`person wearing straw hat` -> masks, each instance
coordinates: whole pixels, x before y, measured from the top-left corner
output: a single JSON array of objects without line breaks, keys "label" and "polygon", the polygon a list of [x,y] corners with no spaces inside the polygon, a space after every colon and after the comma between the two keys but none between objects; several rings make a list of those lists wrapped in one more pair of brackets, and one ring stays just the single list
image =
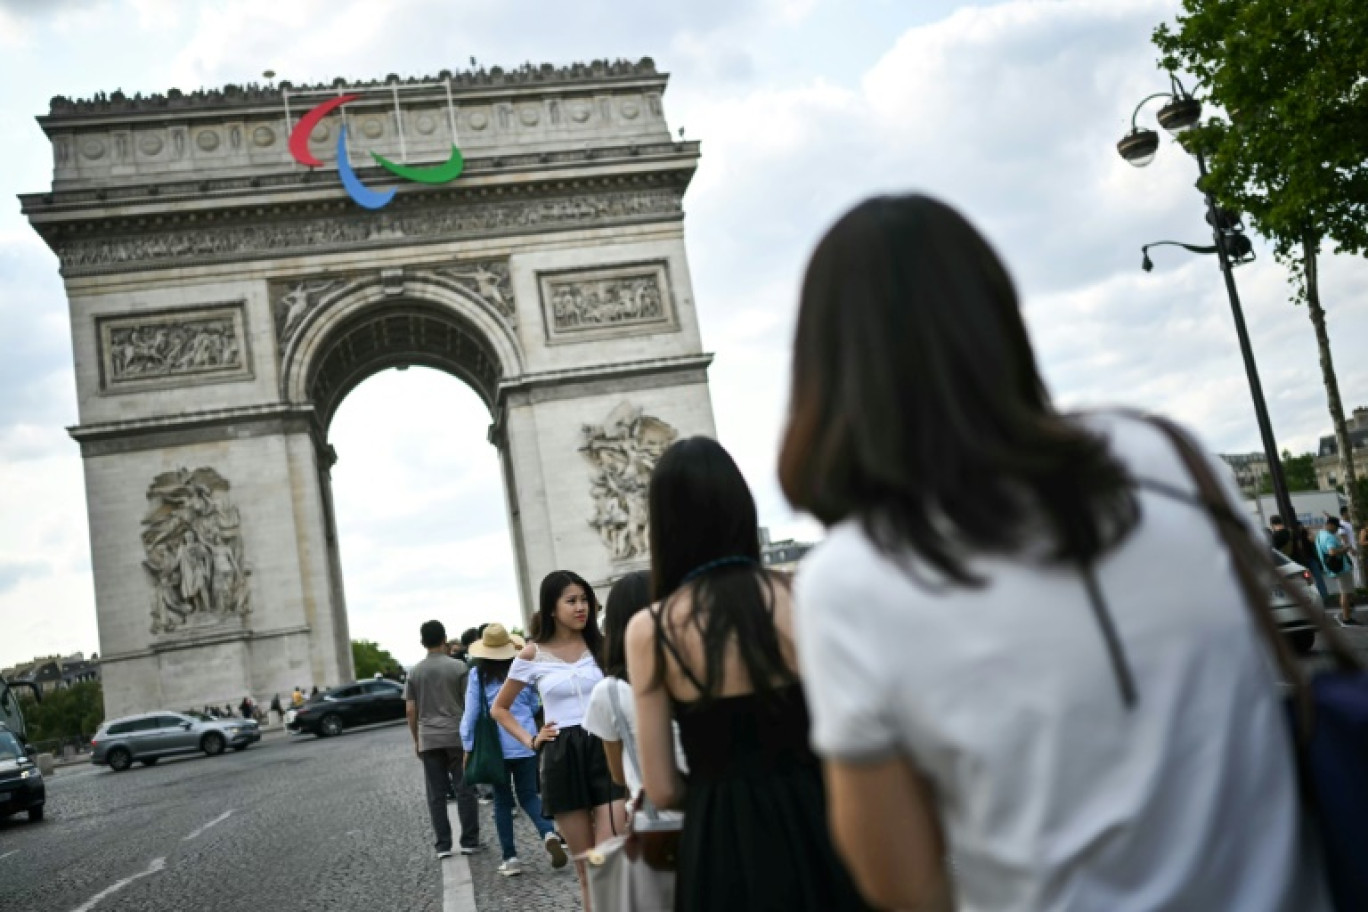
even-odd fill
[{"label": "person wearing straw hat", "polygon": [[[493,786],[495,823],[503,860],[497,872],[504,876],[516,876],[523,872],[517,855],[513,829],[514,797],[535,826],[551,859],[552,868],[561,868],[567,863],[567,856],[551,822],[542,816],[542,803],[537,787],[537,754],[500,726],[500,745],[510,780]],[[475,667],[467,685],[461,735],[467,760],[473,750],[475,720],[493,704],[521,647],[502,624],[492,623],[484,628],[483,634],[469,645],[468,650]],[[529,688],[521,691],[511,706],[512,715],[524,729],[535,730],[536,691]]]}]

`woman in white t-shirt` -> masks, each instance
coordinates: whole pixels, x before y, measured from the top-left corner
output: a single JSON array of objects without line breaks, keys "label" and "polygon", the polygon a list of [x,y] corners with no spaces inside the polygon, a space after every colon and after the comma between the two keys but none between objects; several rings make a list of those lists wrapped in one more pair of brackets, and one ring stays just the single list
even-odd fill
[{"label": "woman in white t-shirt", "polygon": [[866,896],[878,907],[923,908],[954,902],[960,910],[1235,910],[1319,912],[1328,908],[1318,859],[1304,835],[1288,727],[1266,654],[1249,620],[1223,542],[1195,508],[1134,486],[1141,478],[1190,492],[1195,488],[1165,436],[1149,424],[1120,416],[1067,417],[1054,409],[1039,375],[1010,278],[985,240],[954,210],[922,196],[871,198],[843,217],[818,245],[806,273],[795,344],[791,409],[780,461],[780,480],[790,501],[828,525],[830,533],[798,573],[795,621],[815,747],[824,760],[832,834]]},{"label": "woman in white t-shirt", "polygon": [[[615,782],[626,787],[629,795],[629,806],[642,813],[636,804],[644,787],[638,759],[632,756],[636,751],[624,749],[628,739],[635,743],[636,721],[635,704],[626,666],[625,631],[630,618],[650,605],[650,574],[646,571],[633,571],[615,582],[606,600],[601,663],[605,677],[593,688],[583,722],[585,730],[602,739],[609,768]],[[681,772],[686,774],[688,768],[680,743],[676,724],[675,739],[675,761]],[[658,811],[661,817],[671,819],[683,816],[674,811]]]}]

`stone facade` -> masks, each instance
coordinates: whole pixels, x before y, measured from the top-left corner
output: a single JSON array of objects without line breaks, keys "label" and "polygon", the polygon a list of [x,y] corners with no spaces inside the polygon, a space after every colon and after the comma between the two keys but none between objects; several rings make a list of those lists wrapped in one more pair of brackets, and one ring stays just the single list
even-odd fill
[{"label": "stone facade", "polygon": [[[653,459],[673,437],[715,432],[683,236],[681,199],[696,166],[698,145],[671,139],[660,102],[667,78],[645,62],[466,73],[345,87],[362,97],[316,125],[310,148],[325,164],[312,171],[294,163],[285,147],[290,126],[322,88],[250,87],[139,98],[56,99],[41,123],[54,147],[53,187],[21,198],[26,216],[59,256],[70,305],[81,424],[71,429],[84,458],[107,713],[216,704],[346,681],[352,676],[342,571],[332,512],[328,423],[349,391],[379,370],[416,364],[443,369],[466,381],[490,408],[489,440],[499,451],[525,615],[543,574],[566,566],[601,586],[645,563],[642,487]],[[372,212],[353,205],[336,180],[329,139],[344,122],[359,157],[373,151],[421,164],[444,160],[455,141],[465,154],[466,172],[448,186],[403,185],[391,206]],[[376,169],[356,168],[363,181],[382,180]]]}]

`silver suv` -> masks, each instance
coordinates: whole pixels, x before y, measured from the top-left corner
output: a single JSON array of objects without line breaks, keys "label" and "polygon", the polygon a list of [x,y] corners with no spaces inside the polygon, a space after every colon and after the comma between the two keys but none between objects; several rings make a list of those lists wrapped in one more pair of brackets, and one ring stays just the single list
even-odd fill
[{"label": "silver suv", "polygon": [[118,771],[126,770],[136,761],[150,767],[163,757],[179,754],[202,752],[210,756],[219,755],[228,747],[241,751],[261,739],[260,729],[256,721],[234,718],[218,719],[199,713],[158,712],[125,717],[104,722],[91,740],[92,753],[91,762]]}]

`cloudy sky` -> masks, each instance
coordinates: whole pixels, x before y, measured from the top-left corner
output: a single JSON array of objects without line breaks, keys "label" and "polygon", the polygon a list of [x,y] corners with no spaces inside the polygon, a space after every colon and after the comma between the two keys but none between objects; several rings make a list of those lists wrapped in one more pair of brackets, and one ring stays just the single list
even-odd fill
[{"label": "cloudy sky", "polygon": [[[1160,249],[1153,274],[1139,270],[1139,245],[1158,239],[1207,242],[1193,163],[1167,141],[1153,166],[1136,171],[1114,154],[1135,102],[1164,85],[1147,37],[1177,9],[1173,0],[1030,0],[974,5],[935,0],[696,0],[686,3],[586,0],[571,4],[514,0],[126,0],[0,0],[0,349],[0,667],[39,654],[98,649],[80,456],[63,428],[78,423],[66,304],[55,258],[20,217],[16,194],[44,189],[50,181],[50,149],[35,121],[53,95],[86,96],[99,91],[156,92],[255,80],[267,68],[295,82],[434,74],[476,58],[485,65],[651,56],[671,76],[665,114],[703,144],[703,161],[686,200],[689,253],[705,346],[716,355],[710,382],[720,437],[740,460],[776,537],[816,535],[815,526],[786,509],[773,478],[797,289],[806,253],[830,221],[865,194],[915,188],[945,197],[984,229],[1015,271],[1048,382],[1066,406],[1126,403],[1168,412],[1197,427],[1214,450],[1251,451],[1260,447],[1226,299],[1214,260]],[[406,663],[417,659],[416,624],[434,615],[457,629],[488,619],[517,620],[514,572],[494,451],[483,441],[489,418],[472,392],[446,375],[418,369],[375,376],[345,401],[331,431],[340,458],[334,477],[352,636],[376,639]],[[1237,275],[1280,446],[1306,451],[1329,426],[1312,331],[1304,311],[1287,303],[1287,273],[1265,255]],[[1332,258],[1324,266],[1324,293],[1345,405],[1367,404],[1368,263]]]}]

